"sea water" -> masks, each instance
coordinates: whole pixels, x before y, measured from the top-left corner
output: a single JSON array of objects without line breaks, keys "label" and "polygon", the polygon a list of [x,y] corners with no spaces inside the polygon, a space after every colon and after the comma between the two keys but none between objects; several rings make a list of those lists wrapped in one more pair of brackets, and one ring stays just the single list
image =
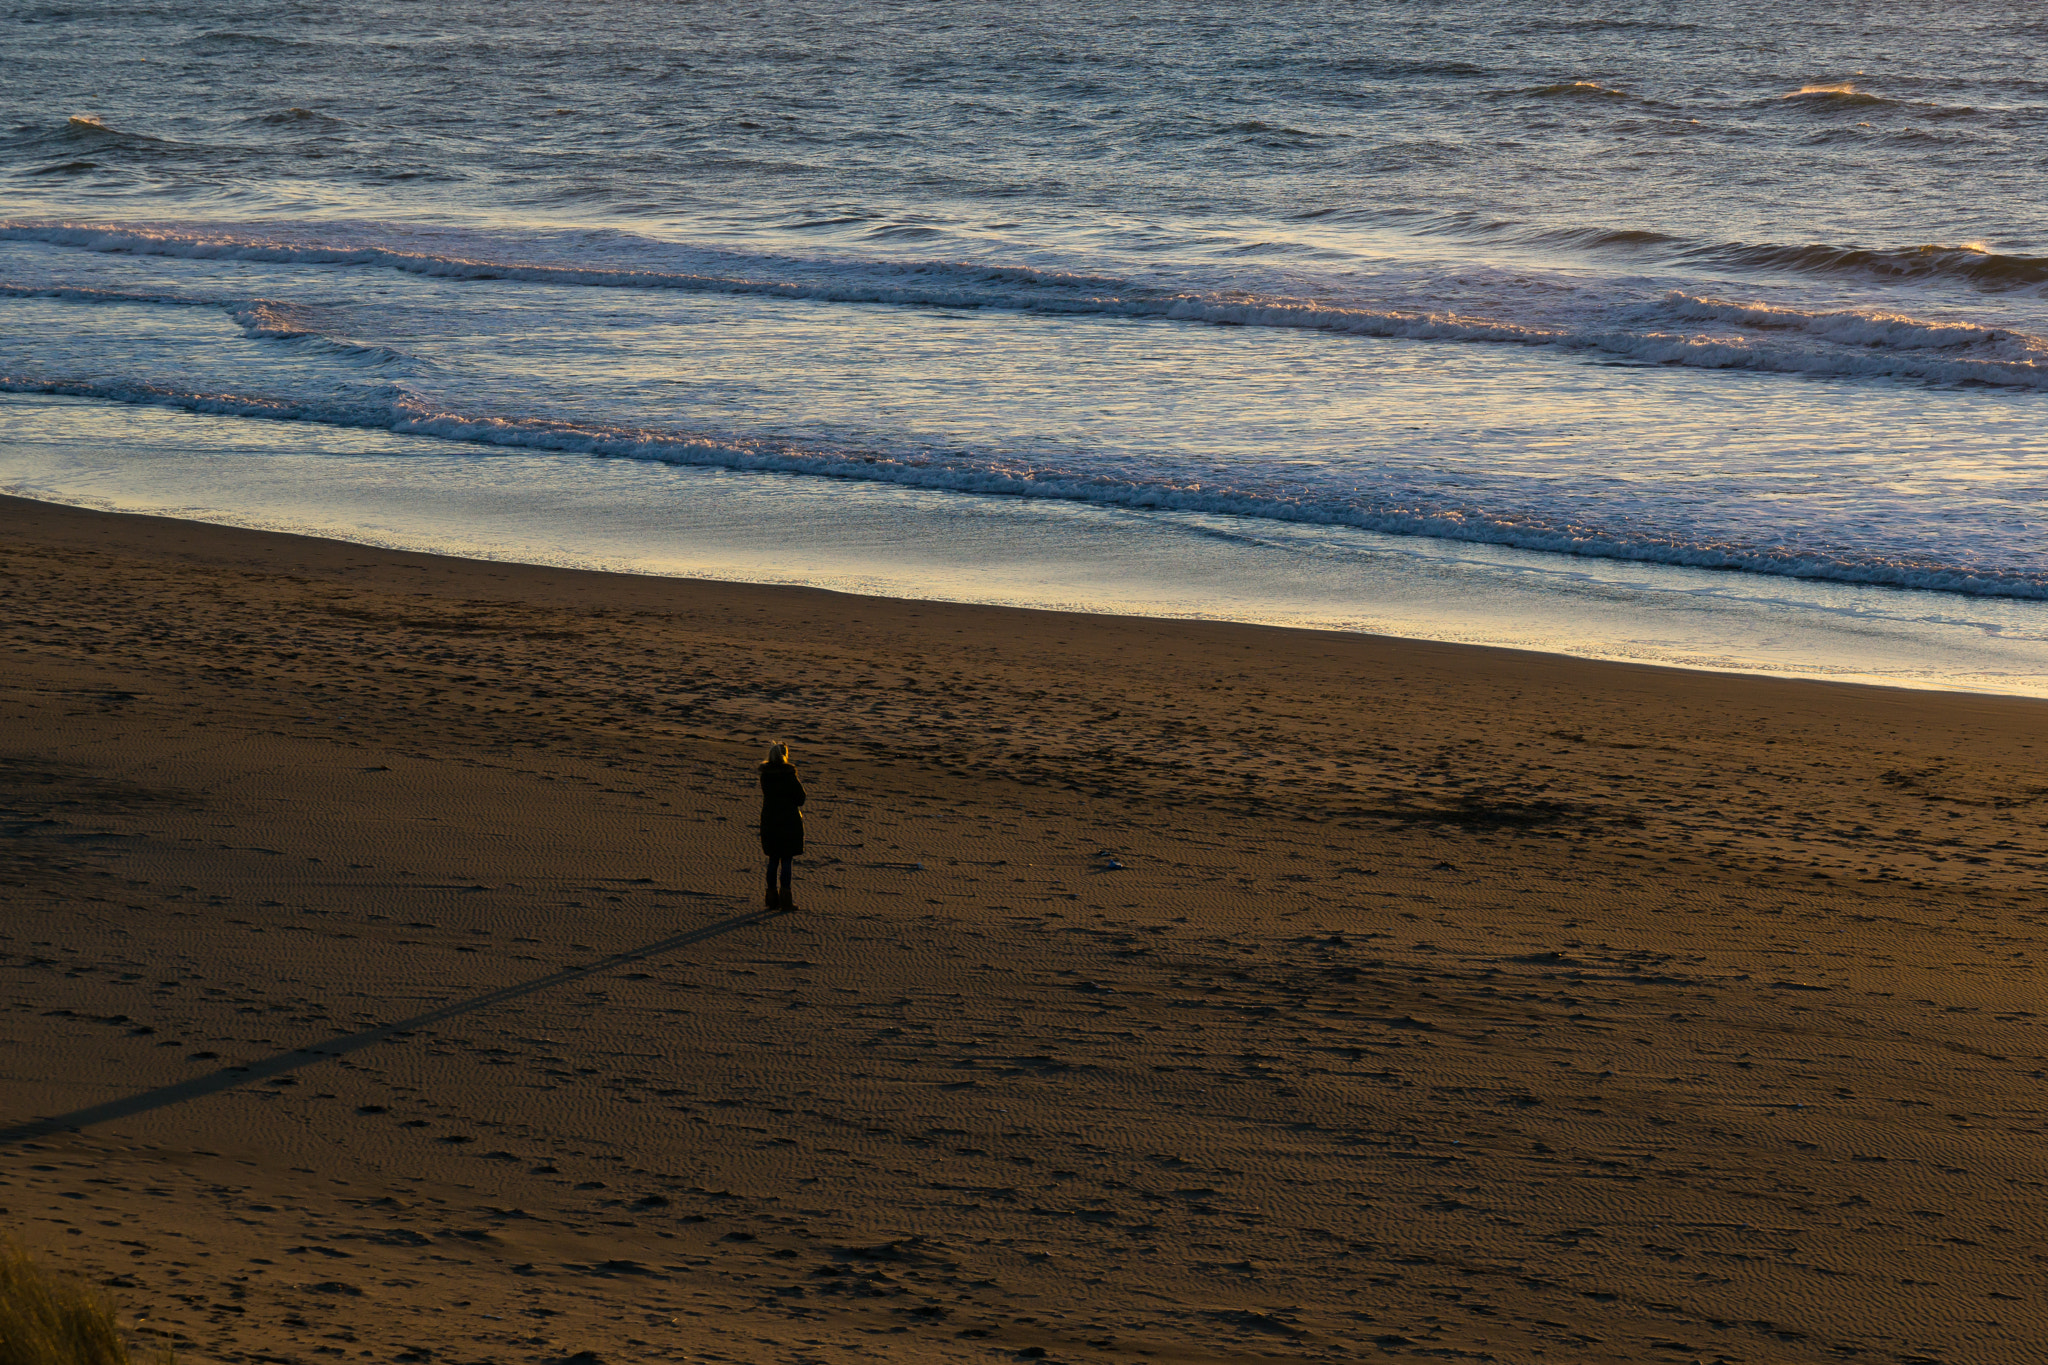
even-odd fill
[{"label": "sea water", "polygon": [[1032,605],[1276,622],[1845,679],[2048,694],[2048,19],[2035,6],[1466,4],[844,5],[198,3],[17,6],[0,43],[0,490],[486,557]]}]

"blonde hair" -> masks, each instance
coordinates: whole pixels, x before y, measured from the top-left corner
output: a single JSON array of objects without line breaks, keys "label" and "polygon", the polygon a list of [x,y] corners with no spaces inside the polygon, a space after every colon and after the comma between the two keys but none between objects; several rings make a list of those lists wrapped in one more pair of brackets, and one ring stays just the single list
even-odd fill
[{"label": "blonde hair", "polygon": [[767,751],[766,763],[788,763],[789,746],[785,743],[778,742],[770,745]]}]

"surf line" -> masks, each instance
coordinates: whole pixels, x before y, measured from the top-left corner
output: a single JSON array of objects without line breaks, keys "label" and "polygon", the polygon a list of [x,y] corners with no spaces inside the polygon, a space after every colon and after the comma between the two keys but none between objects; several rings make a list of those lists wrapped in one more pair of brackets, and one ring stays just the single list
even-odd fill
[{"label": "surf line", "polygon": [[346,1055],[375,1043],[404,1038],[420,1028],[666,953],[774,919],[790,911],[764,908],[694,929],[578,967],[565,968],[550,975],[506,986],[476,997],[443,1005],[420,1015],[279,1054],[247,1065],[228,1067],[211,1074],[54,1117],[0,1129],[0,1146],[69,1132],[136,1115],[287,1073],[308,1065]]}]

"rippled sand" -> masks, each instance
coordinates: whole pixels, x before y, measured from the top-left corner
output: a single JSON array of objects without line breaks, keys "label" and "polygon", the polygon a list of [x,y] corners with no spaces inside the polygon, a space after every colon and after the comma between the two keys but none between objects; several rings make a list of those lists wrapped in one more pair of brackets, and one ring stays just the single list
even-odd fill
[{"label": "rippled sand", "polygon": [[[139,1326],[192,1359],[623,1360],[1325,1358],[1830,1361],[1856,1354],[2007,1365],[2040,1341],[2039,918],[2043,858],[2040,703],[1698,674],[1358,636],[957,606],[493,565],[0,501],[0,880],[6,890],[0,1204],[35,1251],[114,1286]],[[754,881],[752,765],[768,737],[790,739],[814,797],[797,913],[763,918]]]}]

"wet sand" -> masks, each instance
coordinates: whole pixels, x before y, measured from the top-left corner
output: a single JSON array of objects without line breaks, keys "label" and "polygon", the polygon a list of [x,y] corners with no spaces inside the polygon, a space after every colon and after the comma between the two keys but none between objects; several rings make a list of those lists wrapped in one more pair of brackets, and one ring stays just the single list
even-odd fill
[{"label": "wet sand", "polygon": [[[923,603],[498,565],[0,499],[0,1209],[29,1248],[113,1288],[138,1327],[191,1361],[1016,1360],[1944,1361],[2012,1365],[2047,1340],[2042,941],[2048,706],[2038,702],[1700,674],[1369,637]],[[813,796],[795,914],[761,914],[752,769],[769,739],[788,739]]]}]

